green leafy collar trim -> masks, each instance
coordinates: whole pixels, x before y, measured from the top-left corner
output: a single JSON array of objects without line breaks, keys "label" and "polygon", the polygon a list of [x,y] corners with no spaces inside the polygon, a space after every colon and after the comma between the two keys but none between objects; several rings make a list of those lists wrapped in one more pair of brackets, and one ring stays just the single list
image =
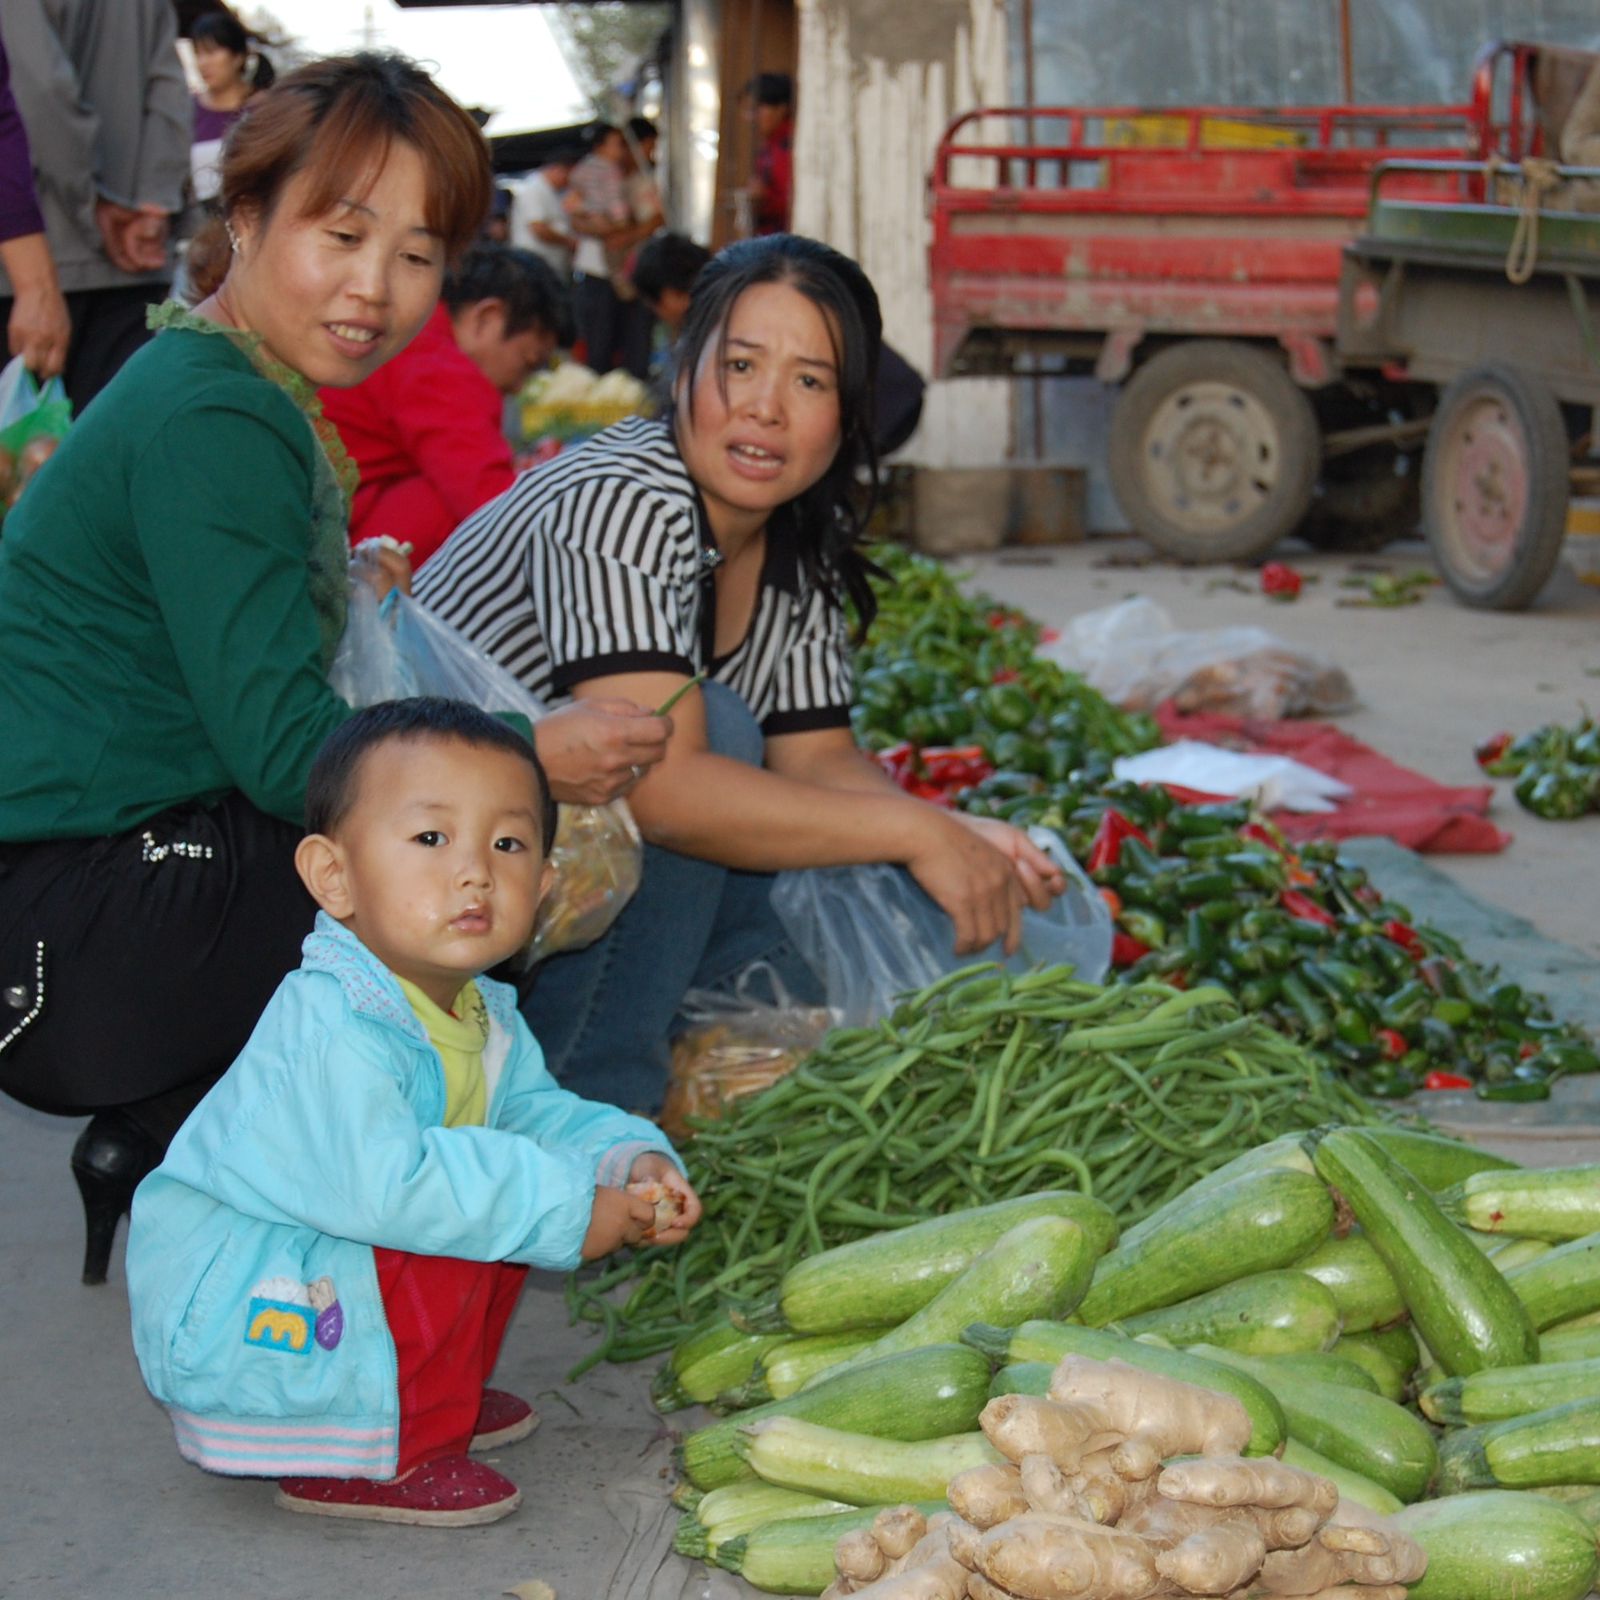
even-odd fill
[{"label": "green leafy collar trim", "polygon": [[246,354],[262,375],[277,384],[305,415],[327,458],[348,508],[359,482],[359,468],[350,457],[335,427],[326,419],[316,387],[305,376],[267,353],[260,333],[233,327],[202,317],[178,300],[168,300],[147,310],[147,326],[153,331],[176,329],[225,336]]}]

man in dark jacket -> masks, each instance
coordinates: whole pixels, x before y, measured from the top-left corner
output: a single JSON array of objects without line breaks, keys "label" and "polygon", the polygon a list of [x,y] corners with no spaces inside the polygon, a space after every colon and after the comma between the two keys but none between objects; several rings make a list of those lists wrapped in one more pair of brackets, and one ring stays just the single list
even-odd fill
[{"label": "man in dark jacket", "polygon": [[[164,298],[171,285],[170,220],[182,207],[192,128],[191,104],[175,46],[175,14],[171,0],[4,0],[4,27],[15,98],[26,128],[46,233],[73,327],[63,380],[76,409],[82,410],[146,338],[146,307]],[[14,285],[0,275],[0,315],[11,315]]]}]

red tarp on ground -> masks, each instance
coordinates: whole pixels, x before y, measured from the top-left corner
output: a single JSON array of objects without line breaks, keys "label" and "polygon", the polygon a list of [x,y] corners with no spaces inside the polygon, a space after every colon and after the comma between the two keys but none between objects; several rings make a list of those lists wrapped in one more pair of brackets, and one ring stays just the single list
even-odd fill
[{"label": "red tarp on ground", "polygon": [[1402,767],[1329,724],[1296,720],[1254,720],[1219,714],[1182,715],[1168,703],[1157,709],[1158,722],[1168,739],[1190,738],[1237,750],[1285,755],[1348,784],[1355,792],[1328,814],[1275,813],[1273,820],[1290,839],[1384,836],[1422,853],[1494,853],[1506,847],[1513,837],[1486,818],[1494,790],[1489,786],[1450,788]]}]

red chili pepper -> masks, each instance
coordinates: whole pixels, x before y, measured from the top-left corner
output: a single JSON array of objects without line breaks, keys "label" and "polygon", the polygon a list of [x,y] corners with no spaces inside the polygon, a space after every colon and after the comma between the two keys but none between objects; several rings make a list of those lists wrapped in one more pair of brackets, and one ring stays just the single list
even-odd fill
[{"label": "red chili pepper", "polygon": [[1425,1074],[1422,1087],[1427,1090],[1463,1090],[1472,1088],[1474,1080],[1460,1074],[1437,1070]]},{"label": "red chili pepper", "polygon": [[1045,645],[1060,641],[1061,633],[1059,629],[1052,627],[1045,627],[1040,630],[1038,637],[1040,645]]},{"label": "red chili pepper", "polygon": [[1150,848],[1150,841],[1146,833],[1113,808],[1103,812],[1091,843],[1087,868],[1092,872],[1104,867],[1114,867],[1120,863],[1122,840],[1133,838]]},{"label": "red chili pepper", "polygon": [[1288,564],[1273,560],[1262,567],[1260,575],[1260,585],[1263,593],[1270,598],[1281,600],[1294,600],[1299,596],[1303,583],[1302,576]]},{"label": "red chili pepper", "polygon": [[1164,783],[1159,786],[1164,788],[1174,801],[1181,805],[1228,804],[1237,797],[1212,793],[1173,783]]},{"label": "red chili pepper", "polygon": [[1523,1040],[1519,1047],[1518,1054],[1519,1060],[1528,1060],[1539,1053],[1539,1045],[1531,1040]]},{"label": "red chili pepper", "polygon": [[1280,895],[1280,903],[1283,909],[1296,919],[1332,928],[1337,925],[1335,917],[1308,897],[1296,890],[1289,889]]},{"label": "red chili pepper", "polygon": [[1276,834],[1260,823],[1249,823],[1239,829],[1239,838],[1260,843],[1280,853],[1284,853],[1286,846],[1281,834]]},{"label": "red chili pepper", "polygon": [[1019,679],[1020,673],[1016,668],[1003,667],[995,670],[992,675],[991,682],[996,685],[1014,682]]},{"label": "red chili pepper", "polygon": [[1150,953],[1150,948],[1140,941],[1117,929],[1113,935],[1111,954],[1112,965],[1119,968],[1131,966],[1144,956]]},{"label": "red chili pepper", "polygon": [[916,752],[914,746],[909,741],[903,741],[876,753],[876,760],[892,775],[897,774],[914,764]]},{"label": "red chili pepper", "polygon": [[964,787],[980,781],[992,772],[980,746],[972,745],[959,747],[928,747],[921,752],[922,765],[928,781],[945,788]]},{"label": "red chili pepper", "polygon": [[1107,886],[1098,890],[1113,920],[1120,916],[1123,906],[1122,898],[1116,890]]},{"label": "red chili pepper", "polygon": [[1397,920],[1390,920],[1383,924],[1382,931],[1386,937],[1419,961],[1427,955],[1427,949],[1420,935],[1408,925]]},{"label": "red chili pepper", "polygon": [[1474,749],[1475,758],[1480,767],[1485,767],[1502,757],[1515,736],[1509,731],[1501,731],[1480,742]]},{"label": "red chili pepper", "polygon": [[1409,1047],[1408,1042],[1404,1036],[1394,1029],[1385,1028],[1377,1030],[1374,1037],[1385,1058],[1391,1060],[1398,1060],[1406,1054]]},{"label": "red chili pepper", "polygon": [[915,797],[945,808],[952,803],[947,790],[935,784],[919,779],[914,779],[906,786],[909,793]]}]

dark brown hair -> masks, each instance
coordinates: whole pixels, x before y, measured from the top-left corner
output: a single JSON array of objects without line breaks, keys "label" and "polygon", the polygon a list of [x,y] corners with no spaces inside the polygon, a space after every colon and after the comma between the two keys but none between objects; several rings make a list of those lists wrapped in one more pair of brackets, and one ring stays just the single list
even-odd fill
[{"label": "dark brown hair", "polygon": [[420,154],[428,177],[424,220],[442,241],[452,264],[475,238],[491,207],[493,185],[487,146],[475,122],[415,64],[396,54],[362,52],[315,61],[290,73],[252,100],[227,140],[221,165],[220,216],[201,230],[190,250],[190,275],[196,300],[214,292],[226,274],[225,220],[242,211],[269,223],[288,183],[302,174],[311,175],[302,215],[319,216],[359,188],[361,180],[382,165],[396,139],[412,146]]}]

